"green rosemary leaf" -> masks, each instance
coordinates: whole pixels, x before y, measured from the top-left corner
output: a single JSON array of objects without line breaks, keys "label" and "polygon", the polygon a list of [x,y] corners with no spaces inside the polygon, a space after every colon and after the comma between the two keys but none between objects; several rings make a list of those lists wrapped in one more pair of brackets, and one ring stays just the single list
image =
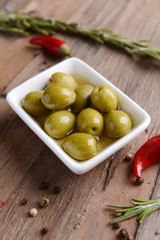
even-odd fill
[{"label": "green rosemary leaf", "polygon": [[21,14],[17,12],[5,13],[0,13],[0,31],[2,31],[25,34],[40,33],[44,35],[52,35],[56,32],[71,33],[80,36],[84,36],[100,44],[105,44],[109,43],[115,46],[132,55],[136,55],[141,57],[148,57],[155,60],[160,63],[160,48],[151,45],[144,41],[134,41],[123,37],[109,30],[103,29],[94,29],[87,25],[82,25],[75,23],[69,24],[65,22],[59,20],[46,17],[44,18],[39,18]]},{"label": "green rosemary leaf", "polygon": [[142,211],[142,209],[138,209],[135,211],[133,211],[129,214],[125,214],[112,220],[110,223],[110,224],[114,224],[112,223],[123,221],[133,217],[141,213]]},{"label": "green rosemary leaf", "polygon": [[27,30],[16,28],[17,27],[12,27],[0,26],[0,31],[8,32],[17,33],[24,34],[25,35],[29,35],[29,32],[25,31]]},{"label": "green rosemary leaf", "polygon": [[150,204],[151,202],[151,204],[159,202],[160,204],[160,201],[158,200],[146,200],[148,201],[136,199],[132,199],[132,201],[131,202],[136,205],[143,205]]},{"label": "green rosemary leaf", "polygon": [[141,223],[143,219],[154,211],[160,208],[160,205],[156,205],[154,206],[149,208],[145,210],[139,215],[137,219],[139,222],[140,223]]},{"label": "green rosemary leaf", "polygon": [[[138,220],[140,224],[144,218],[156,210],[160,208],[160,200],[158,196],[158,199],[152,200],[141,200],[133,198],[131,202],[134,204],[129,207],[123,206],[114,207],[114,209],[117,213],[116,215],[117,217],[110,222],[112,224],[116,222],[122,221],[130,218],[134,216],[138,216],[137,220]],[[122,214],[123,212],[123,216]]]},{"label": "green rosemary leaf", "polygon": [[159,235],[160,233],[160,228],[158,231],[157,229],[156,235]]}]

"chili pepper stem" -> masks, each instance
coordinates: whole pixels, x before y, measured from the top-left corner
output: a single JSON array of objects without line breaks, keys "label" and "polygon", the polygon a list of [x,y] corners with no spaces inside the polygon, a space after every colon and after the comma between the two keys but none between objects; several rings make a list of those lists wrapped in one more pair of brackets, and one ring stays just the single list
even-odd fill
[{"label": "chili pepper stem", "polygon": [[63,44],[62,46],[61,44],[60,51],[60,55],[61,57],[66,56],[72,57],[71,53],[70,52],[69,48],[67,44]]}]

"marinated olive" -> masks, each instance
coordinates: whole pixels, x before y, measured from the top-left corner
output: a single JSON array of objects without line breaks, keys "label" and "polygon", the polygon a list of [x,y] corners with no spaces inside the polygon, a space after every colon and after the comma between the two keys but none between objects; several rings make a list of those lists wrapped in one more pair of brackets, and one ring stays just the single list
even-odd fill
[{"label": "marinated olive", "polygon": [[99,111],[103,113],[107,113],[113,110],[115,110],[117,109],[118,99],[117,101],[117,96],[113,89],[110,87],[106,85],[99,85],[94,88],[91,94],[91,102],[95,108],[99,110]]},{"label": "marinated olive", "polygon": [[97,154],[98,148],[97,140],[92,136],[90,134],[82,133],[75,133],[70,135],[69,135],[63,144],[63,147],[67,154],[76,159],[81,161],[89,159],[95,155]]},{"label": "marinated olive", "polygon": [[47,84],[48,86],[52,84],[58,83],[62,83],[67,85],[74,89],[76,88],[76,83],[74,79],[71,75],[65,73],[59,72],[55,72],[57,73],[52,74],[51,78],[48,80]]},{"label": "marinated olive", "polygon": [[90,85],[86,84],[84,84],[75,89],[76,96],[76,100],[73,105],[72,107],[72,111],[76,113],[80,112],[80,111],[89,106],[90,102],[90,96],[92,91],[94,87]]},{"label": "marinated olive", "polygon": [[23,100],[22,105],[22,106],[26,112],[27,111],[30,114],[36,116],[42,116],[48,114],[50,111],[46,108],[45,107],[42,103],[41,101],[42,95],[42,91],[33,91],[29,93],[28,93]]},{"label": "marinated olive", "polygon": [[42,97],[42,102],[46,108],[53,110],[62,110],[69,106],[69,105],[73,104],[76,98],[76,95],[73,89],[70,87],[64,84],[60,84],[56,83],[58,84],[53,84],[47,87],[44,91]]},{"label": "marinated olive", "polygon": [[125,112],[118,110],[116,110],[109,113],[105,116],[105,133],[110,137],[115,138],[119,138],[123,136],[128,133],[131,129],[132,127],[132,123],[130,118]]},{"label": "marinated olive", "polygon": [[75,116],[70,112],[65,110],[61,110],[53,113],[47,118],[45,122],[44,127],[45,130],[48,135],[54,138],[59,139],[64,137],[72,131],[75,125]]},{"label": "marinated olive", "polygon": [[95,136],[99,136],[102,133],[104,124],[102,115],[96,110],[92,108],[87,108],[83,110],[79,113],[79,114],[77,118],[76,129],[77,127],[78,132],[82,132],[91,134]]}]

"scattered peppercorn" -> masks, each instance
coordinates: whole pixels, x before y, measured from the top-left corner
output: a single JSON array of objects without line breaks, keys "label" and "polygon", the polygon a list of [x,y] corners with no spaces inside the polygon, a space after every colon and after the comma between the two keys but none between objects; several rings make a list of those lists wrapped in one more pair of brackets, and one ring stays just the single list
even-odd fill
[{"label": "scattered peppercorn", "polygon": [[36,208],[32,208],[30,211],[30,215],[34,217],[37,215],[37,209]]},{"label": "scattered peppercorn", "polygon": [[7,98],[6,97],[7,94],[3,92],[2,92],[0,96],[3,98]]},{"label": "scattered peppercorn", "polygon": [[47,227],[45,227],[41,230],[42,234],[45,234],[49,232],[49,228]]},{"label": "scattered peppercorn", "polygon": [[118,235],[120,239],[121,238],[124,239],[125,237],[125,239],[129,237],[129,235],[126,229],[125,230],[124,228],[120,230]]},{"label": "scattered peppercorn", "polygon": [[159,235],[160,234],[160,230],[156,230],[158,231],[154,234]]},{"label": "scattered peppercorn", "polygon": [[113,229],[119,229],[120,227],[121,226],[119,222],[115,222],[113,225]]},{"label": "scattered peppercorn", "polygon": [[44,190],[48,189],[49,187],[49,182],[42,182],[39,189]]},{"label": "scattered peppercorn", "polygon": [[124,239],[126,240],[133,240],[135,239],[131,236],[129,236]]},{"label": "scattered peppercorn", "polygon": [[6,203],[0,200],[0,207],[3,207],[5,204]]},{"label": "scattered peppercorn", "polygon": [[62,189],[58,186],[54,186],[53,192],[55,193],[59,193],[61,190]]},{"label": "scattered peppercorn", "polygon": [[136,181],[137,184],[141,184],[145,181],[144,180],[143,178],[138,178],[137,176]]},{"label": "scattered peppercorn", "polygon": [[21,205],[26,205],[28,201],[28,199],[24,198],[21,200]]},{"label": "scattered peppercorn", "polygon": [[145,133],[147,134],[148,133],[148,129],[145,129]]},{"label": "scattered peppercorn", "polygon": [[49,204],[49,199],[48,199],[44,197],[43,197],[40,202],[40,206],[43,207],[47,207]]},{"label": "scattered peppercorn", "polygon": [[128,162],[132,160],[132,153],[131,155],[130,153],[126,155],[124,159],[124,161],[127,161]]}]

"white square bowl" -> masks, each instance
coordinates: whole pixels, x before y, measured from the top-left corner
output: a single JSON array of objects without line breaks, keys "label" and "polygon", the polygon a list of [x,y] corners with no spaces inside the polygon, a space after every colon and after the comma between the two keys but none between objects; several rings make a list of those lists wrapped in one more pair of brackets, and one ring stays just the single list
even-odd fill
[{"label": "white square bowl", "polygon": [[[150,116],[138,105],[132,100],[109,81],[102,76],[92,68],[85,63],[81,60],[77,58],[70,58],[46,70],[26,81],[12,90],[7,94],[7,100],[9,104],[12,108],[19,116],[33,131],[58,157],[70,170],[77,174],[82,174],[87,172],[105,160],[114,153],[123,147],[136,137],[143,131],[146,129],[150,122]],[[125,112],[131,117],[133,124],[133,128],[129,133],[122,137],[118,139],[113,143],[107,147],[102,151],[92,158],[86,161],[79,162],[75,160],[65,153],[61,146],[52,138],[48,136],[32,117],[26,112],[25,112],[21,106],[22,99],[26,96],[25,95],[31,91],[39,90],[43,89],[46,85],[46,83],[50,77],[54,72],[62,72],[70,74],[74,76],[79,76],[85,79],[85,81],[93,85],[97,85],[106,84],[110,86],[117,93],[120,109]]]}]

